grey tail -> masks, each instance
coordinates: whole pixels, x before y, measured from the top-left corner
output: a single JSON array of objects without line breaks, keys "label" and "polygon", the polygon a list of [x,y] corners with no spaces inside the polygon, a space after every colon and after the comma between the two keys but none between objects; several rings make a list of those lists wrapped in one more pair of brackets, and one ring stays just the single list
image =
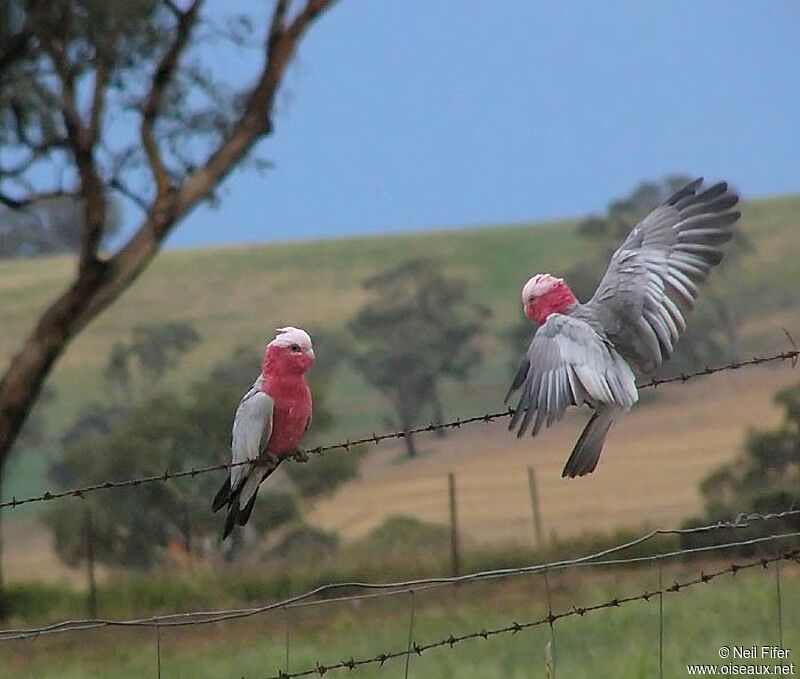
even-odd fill
[{"label": "grey tail", "polygon": [[212,505],[212,512],[216,512],[230,502],[231,489],[230,484],[230,475],[227,474],[223,483],[213,500]]},{"label": "grey tail", "polygon": [[598,408],[591,417],[578,440],[562,472],[562,477],[568,477],[572,478],[587,475],[595,470],[605,441],[606,436],[612,425],[616,416],[620,409],[615,406],[604,405]]},{"label": "grey tail", "polygon": [[[240,495],[245,486],[247,478],[243,479],[235,490],[231,491],[229,476],[216,495],[212,504],[212,510],[216,511],[227,504],[228,510],[222,536],[223,541],[227,538],[237,525],[242,526],[246,525],[252,512],[258,492],[258,487],[254,492],[244,508],[240,507]],[[260,484],[277,469],[277,465],[271,468],[253,467],[250,473],[255,473],[263,469]]]}]

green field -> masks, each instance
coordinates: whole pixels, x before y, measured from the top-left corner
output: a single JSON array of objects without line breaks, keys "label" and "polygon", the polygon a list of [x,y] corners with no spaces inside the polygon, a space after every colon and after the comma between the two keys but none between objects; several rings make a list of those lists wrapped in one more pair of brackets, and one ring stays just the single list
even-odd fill
[{"label": "green field", "polygon": [[[212,625],[165,630],[161,634],[161,676],[171,678],[272,677],[285,667],[287,620],[289,628],[289,667],[293,672],[353,658],[357,659],[406,648],[409,634],[410,595],[402,594],[392,598],[300,608]],[[719,663],[719,646],[781,645],[795,653],[800,646],[800,594],[797,566],[781,565],[783,645],[779,642],[775,568],[755,568],[664,597],[664,677],[686,677],[686,663]],[[636,602],[560,620],[554,625],[556,676],[572,679],[647,679],[658,676],[659,650],[659,602],[656,596],[648,602]],[[70,679],[89,676],[115,678],[156,676],[156,638],[152,629],[110,629],[72,633],[0,645],[0,677],[32,676]],[[508,582],[485,582],[416,594],[413,639],[421,645],[456,635],[541,619],[547,614],[546,596],[541,576],[523,576]],[[514,634],[465,641],[451,649],[446,646],[411,658],[409,676],[461,679],[544,677],[549,628],[543,625]],[[554,611],[560,612],[658,588],[658,570],[653,568],[596,573],[580,570],[550,576]],[[727,562],[667,565],[663,575],[665,586],[728,566]],[[395,677],[404,675],[404,659],[393,659],[380,668],[373,664],[356,670],[331,671],[324,676]]]}]

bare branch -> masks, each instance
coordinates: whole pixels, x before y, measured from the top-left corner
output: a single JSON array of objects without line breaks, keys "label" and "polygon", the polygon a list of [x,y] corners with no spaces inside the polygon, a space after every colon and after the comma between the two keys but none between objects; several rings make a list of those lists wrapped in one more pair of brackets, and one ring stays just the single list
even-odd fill
[{"label": "bare branch", "polygon": [[179,59],[187,44],[198,17],[203,0],[195,0],[186,12],[178,12],[178,18],[175,38],[158,65],[154,74],[149,92],[144,102],[141,125],[141,135],[144,148],[156,183],[159,196],[165,195],[170,189],[171,179],[165,167],[155,138],[154,129],[155,122],[160,112],[165,92],[178,65]]},{"label": "bare branch", "polygon": [[[80,195],[84,203],[85,219],[79,257],[79,275],[96,275],[100,265],[97,254],[105,227],[106,207],[103,185],[95,162],[93,150],[95,139],[90,129],[84,126],[76,100],[75,72],[65,51],[66,40],[55,37],[46,30],[37,36],[44,46],[52,61],[61,83],[61,108],[69,147],[74,157],[81,183]],[[62,26],[66,36],[70,21],[69,8],[65,5],[62,11]],[[98,127],[100,118],[100,106],[98,106],[97,117]]]},{"label": "bare branch", "polygon": [[146,199],[129,188],[122,180],[117,177],[113,177],[109,183],[109,187],[115,190],[123,196],[127,198],[138,206],[145,214],[150,208],[150,204]]},{"label": "bare branch", "polygon": [[111,71],[113,66],[114,55],[114,44],[99,52],[95,69],[95,80],[92,104],[89,125],[87,133],[89,145],[94,146],[99,139],[105,103],[106,91]]},{"label": "bare branch", "polygon": [[282,82],[287,67],[298,43],[305,31],[318,16],[332,4],[332,0],[308,0],[304,8],[287,28],[281,28],[283,17],[286,11],[286,3],[278,2],[275,9],[265,41],[265,60],[262,72],[256,85],[251,93],[240,118],[226,137],[203,165],[186,180],[179,193],[176,215],[181,215],[211,193],[213,189],[247,153],[258,139],[271,131],[271,116],[275,95]]},{"label": "bare branch", "polygon": [[268,50],[271,49],[272,44],[279,39],[284,30],[284,22],[286,13],[288,9],[288,0],[278,0],[275,7],[270,24],[270,27],[268,37]]}]

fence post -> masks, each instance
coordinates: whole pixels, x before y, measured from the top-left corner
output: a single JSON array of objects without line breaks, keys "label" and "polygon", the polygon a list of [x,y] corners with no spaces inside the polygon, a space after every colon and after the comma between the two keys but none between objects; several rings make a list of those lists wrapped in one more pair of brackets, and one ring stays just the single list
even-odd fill
[{"label": "fence post", "polygon": [[528,480],[531,504],[536,540],[536,545],[540,548],[544,546],[543,531],[536,478],[535,470],[533,466],[528,466]]},{"label": "fence post", "polygon": [[454,577],[460,575],[459,540],[457,521],[456,487],[454,473],[450,472],[448,476],[449,505],[450,525],[451,561],[451,572]]},{"label": "fence post", "polygon": [[88,582],[87,601],[87,606],[88,616],[92,618],[97,617],[97,594],[95,572],[94,535],[94,530],[91,509],[87,506],[84,513],[85,549],[85,554],[87,565],[87,578]]}]

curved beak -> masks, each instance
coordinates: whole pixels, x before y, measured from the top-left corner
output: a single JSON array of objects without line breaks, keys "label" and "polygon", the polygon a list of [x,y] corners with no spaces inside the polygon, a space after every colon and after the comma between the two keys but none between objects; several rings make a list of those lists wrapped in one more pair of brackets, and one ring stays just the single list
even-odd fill
[{"label": "curved beak", "polygon": [[313,349],[309,349],[304,353],[313,361],[311,362],[315,361],[315,355]]}]

